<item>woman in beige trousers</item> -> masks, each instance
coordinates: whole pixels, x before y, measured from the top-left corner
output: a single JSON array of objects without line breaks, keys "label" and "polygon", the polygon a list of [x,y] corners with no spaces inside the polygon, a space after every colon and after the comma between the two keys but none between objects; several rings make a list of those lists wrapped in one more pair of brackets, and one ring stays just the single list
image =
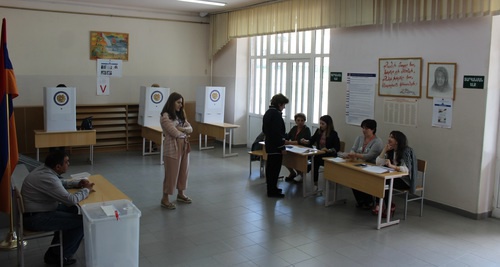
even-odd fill
[{"label": "woman in beige trousers", "polygon": [[187,183],[189,164],[189,151],[190,153],[189,136],[193,131],[190,124],[186,119],[184,108],[184,99],[179,93],[173,92],[169,97],[161,112],[160,122],[165,138],[163,146],[164,148],[164,168],[165,172],[163,186],[163,196],[161,202],[161,207],[172,210],[176,209],[176,205],[169,200],[169,195],[173,195],[175,187],[177,189],[177,202],[190,203],[192,202],[191,198],[187,197],[184,193],[187,187]]}]

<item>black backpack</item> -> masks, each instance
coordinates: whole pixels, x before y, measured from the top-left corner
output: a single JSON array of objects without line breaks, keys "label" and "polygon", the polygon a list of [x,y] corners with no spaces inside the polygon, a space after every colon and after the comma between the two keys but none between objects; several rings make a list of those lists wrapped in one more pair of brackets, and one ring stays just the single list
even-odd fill
[{"label": "black backpack", "polygon": [[83,130],[89,130],[93,129],[92,122],[92,116],[88,117],[82,120],[81,126],[80,129]]}]

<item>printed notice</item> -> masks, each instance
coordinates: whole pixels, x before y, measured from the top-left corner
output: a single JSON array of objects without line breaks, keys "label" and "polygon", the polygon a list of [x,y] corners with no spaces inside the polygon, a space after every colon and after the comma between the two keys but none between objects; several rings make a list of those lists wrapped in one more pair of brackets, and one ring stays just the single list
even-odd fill
[{"label": "printed notice", "polygon": [[122,75],[122,60],[97,59],[97,76],[114,77],[121,77]]},{"label": "printed notice", "polygon": [[374,118],[374,104],[376,84],[376,74],[364,73],[348,73],[347,76],[346,108],[346,123],[359,126],[363,120]]},{"label": "printed notice", "polygon": [[417,127],[417,100],[408,98],[391,98],[389,99],[384,99],[384,122],[390,124],[400,125],[412,127]]},{"label": "printed notice", "polygon": [[445,128],[451,128],[452,122],[452,110],[453,100],[449,98],[434,98],[433,105],[433,109],[432,126],[436,127]]}]

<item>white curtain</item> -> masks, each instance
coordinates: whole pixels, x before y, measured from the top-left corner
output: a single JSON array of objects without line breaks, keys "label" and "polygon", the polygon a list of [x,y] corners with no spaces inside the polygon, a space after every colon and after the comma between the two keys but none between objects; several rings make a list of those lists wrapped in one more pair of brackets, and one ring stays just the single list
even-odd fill
[{"label": "white curtain", "polygon": [[285,0],[277,2],[234,11],[217,14],[210,16],[211,39],[211,56],[215,55],[232,38],[280,33],[325,28],[333,28],[380,24],[405,23],[412,23],[422,21],[432,21],[454,19],[463,19],[471,17],[486,16],[500,14],[500,0],[494,0]]}]

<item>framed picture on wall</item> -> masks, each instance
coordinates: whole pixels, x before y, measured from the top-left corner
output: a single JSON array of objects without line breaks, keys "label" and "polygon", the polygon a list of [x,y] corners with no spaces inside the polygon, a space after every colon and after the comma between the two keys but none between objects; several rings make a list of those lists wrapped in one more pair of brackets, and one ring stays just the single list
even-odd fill
[{"label": "framed picture on wall", "polygon": [[448,98],[455,99],[455,91],[456,69],[456,63],[428,62],[427,81],[427,98],[432,98],[436,97],[443,98]]},{"label": "framed picture on wall", "polygon": [[378,95],[381,96],[421,98],[421,82],[422,58],[379,58],[379,72]]},{"label": "framed picture on wall", "polygon": [[129,33],[101,32],[92,31],[90,34],[90,60],[103,59],[128,60],[129,40]]}]

